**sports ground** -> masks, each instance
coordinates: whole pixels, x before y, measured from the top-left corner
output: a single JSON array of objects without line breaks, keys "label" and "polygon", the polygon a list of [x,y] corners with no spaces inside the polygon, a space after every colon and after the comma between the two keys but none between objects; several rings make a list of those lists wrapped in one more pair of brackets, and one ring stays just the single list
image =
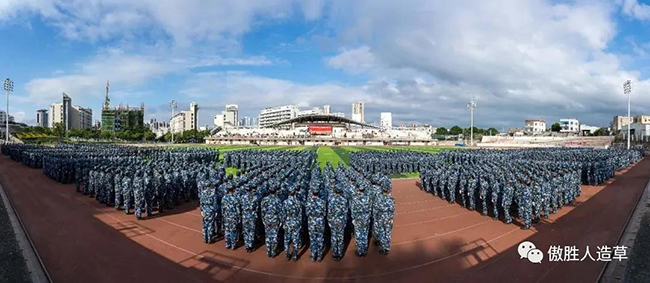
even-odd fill
[{"label": "sports ground", "polygon": [[[385,282],[447,282],[451,281],[528,282],[594,282],[598,277],[605,263],[590,260],[579,262],[549,262],[546,257],[540,265],[519,259],[516,246],[524,240],[531,241],[545,253],[550,246],[577,246],[583,251],[586,246],[615,245],[650,176],[650,160],[644,159],[601,186],[583,186],[581,195],[574,204],[565,207],[528,230],[522,230],[518,223],[507,225],[502,222],[447,202],[421,191],[417,179],[393,180],[393,196],[397,200],[391,254],[383,257],[373,245],[367,257],[360,258],[354,255],[354,239],[348,239],[346,254],[342,261],[334,263],[328,250],[322,263],[309,262],[307,246],[302,250],[301,257],[297,262],[283,260],[281,256],[273,259],[267,258],[263,246],[249,254],[241,247],[235,251],[227,250],[222,240],[208,245],[201,241],[201,218],[196,202],[188,203],[159,215],[141,221],[75,192],[74,185],[63,185],[47,178],[40,170],[27,168],[1,155],[0,160],[0,179],[5,190],[9,195],[50,275],[55,282],[168,282],[245,281],[261,280],[270,281],[339,280]],[[318,150],[320,163],[339,159],[345,164],[350,152],[372,148],[297,148]],[[231,146],[222,151],[237,149]]]}]

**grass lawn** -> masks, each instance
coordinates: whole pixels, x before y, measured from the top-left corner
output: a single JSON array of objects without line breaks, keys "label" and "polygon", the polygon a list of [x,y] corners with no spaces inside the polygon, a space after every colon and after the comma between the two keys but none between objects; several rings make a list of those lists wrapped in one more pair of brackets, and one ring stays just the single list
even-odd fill
[{"label": "grass lawn", "polygon": [[238,168],[234,167],[227,167],[226,170],[226,174],[233,174],[233,175],[237,173],[239,170]]},{"label": "grass lawn", "polygon": [[327,162],[330,162],[334,168],[336,168],[339,162],[344,163],[345,163],[338,154],[334,151],[332,147],[318,147],[317,151],[318,155],[318,156],[317,160],[320,167],[323,168],[326,166]]},{"label": "grass lawn", "polygon": [[[219,161],[223,161],[223,153],[235,150],[253,149],[264,150],[312,150],[318,153],[317,161],[320,168],[324,168],[329,161],[336,169],[339,163],[349,167],[350,159],[350,153],[355,152],[373,150],[379,151],[398,150],[408,150],[436,154],[444,150],[448,150],[459,149],[456,147],[438,147],[410,146],[323,146],[319,147],[309,146],[266,146],[244,145],[216,145],[195,144],[191,145],[172,145],[168,147],[205,147],[219,150],[220,156]],[[396,174],[389,176],[394,179],[407,178],[415,178],[419,177],[419,172],[412,172],[414,173]],[[230,174],[236,172],[236,168],[231,167],[226,169],[226,172]]]},{"label": "grass lawn", "polygon": [[413,172],[409,173],[400,173],[392,174],[389,176],[391,179],[395,179],[412,178],[419,178],[420,176],[419,172]]}]

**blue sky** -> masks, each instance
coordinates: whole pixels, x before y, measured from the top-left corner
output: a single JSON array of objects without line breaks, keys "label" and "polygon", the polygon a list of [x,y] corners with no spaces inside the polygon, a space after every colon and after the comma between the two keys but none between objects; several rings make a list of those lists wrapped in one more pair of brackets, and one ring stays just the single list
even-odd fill
[{"label": "blue sky", "polygon": [[393,112],[394,124],[424,122],[438,126],[469,125],[467,103],[473,96],[478,102],[476,121],[480,127],[521,127],[524,119],[541,118],[553,122],[560,118],[576,118],[587,124],[607,125],[613,116],[625,113],[626,99],[621,93],[623,80],[634,80],[633,114],[649,114],[650,96],[650,2],[636,0],[590,1],[499,0],[495,1],[435,1],[413,0],[396,1],[276,0],[200,0],[186,1],[162,0],[0,0],[0,76],[12,78],[15,82],[10,111],[20,122],[35,123],[35,111],[60,99],[62,91],[71,96],[74,104],[93,108],[94,119],[99,119],[106,81],[111,80],[111,100],[112,104],[146,105],[146,118],[169,119],[167,104],[174,98],[184,110],[193,100],[200,105],[200,125],[212,124],[212,117],[230,103],[240,104],[240,116],[257,116],[262,108],[294,103],[304,108],[331,105],[334,111],[350,115],[351,103],[357,100],[366,102],[366,121],[379,122],[379,112]]}]

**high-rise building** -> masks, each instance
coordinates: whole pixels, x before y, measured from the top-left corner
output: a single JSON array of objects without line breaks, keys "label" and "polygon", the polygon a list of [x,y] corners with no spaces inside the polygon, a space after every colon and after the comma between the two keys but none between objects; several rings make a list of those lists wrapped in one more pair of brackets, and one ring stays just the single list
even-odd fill
[{"label": "high-rise building", "polygon": [[359,101],[352,103],[352,120],[353,120],[360,123],[365,123],[365,117],[364,112],[365,114],[365,109],[364,102],[360,101]]},{"label": "high-rise building", "polygon": [[252,126],[251,122],[251,118],[249,117],[244,117],[240,120],[239,125],[239,127],[250,128]]},{"label": "high-rise building", "polygon": [[392,127],[392,113],[390,112],[382,112],[380,115],[380,127],[384,129],[390,130]]},{"label": "high-rise building", "polygon": [[[4,126],[6,123],[7,115],[5,111],[1,110],[0,111],[0,125]],[[8,114],[9,122],[14,122],[14,116]]]},{"label": "high-rise building", "polygon": [[234,104],[227,104],[224,111],[214,117],[214,121],[215,127],[228,128],[237,128],[239,124],[238,115],[238,105]]},{"label": "high-rise building", "polygon": [[156,136],[158,138],[168,133],[170,128],[168,123],[164,121],[158,121],[155,119],[151,119],[149,123],[149,128]]},{"label": "high-rise building", "polygon": [[36,115],[36,126],[41,127],[48,127],[48,110],[46,109],[38,109]]},{"label": "high-rise building", "polygon": [[319,107],[315,107],[309,110],[299,110],[297,113],[297,117],[309,116],[314,115],[320,115],[325,114],[323,109],[317,108]]},{"label": "high-rise building", "polygon": [[188,111],[181,111],[175,114],[172,118],[170,122],[170,128],[172,132],[177,133],[181,133],[185,131],[192,130],[198,130],[198,112],[199,108],[197,103],[192,102]]},{"label": "high-rise building", "polygon": [[133,130],[144,127],[144,103],[139,107],[132,107],[120,105],[117,107],[110,107],[109,90],[109,84],[107,81],[105,101],[102,110],[102,114],[101,129],[104,131],[110,131],[117,132],[125,130]]},{"label": "high-rise building", "polygon": [[328,115],[330,115],[331,111],[331,109],[330,105],[325,105],[323,108],[323,114]]},{"label": "high-rise building", "polygon": [[79,106],[72,106],[72,99],[67,94],[63,93],[62,102],[53,103],[50,106],[48,117],[48,127],[54,127],[58,122],[62,125],[66,131],[73,129],[81,129],[92,128],[92,109]]},{"label": "high-rise building", "polygon": [[279,107],[271,108],[266,108],[262,110],[259,116],[259,127],[262,128],[269,127],[276,123],[295,118],[297,117],[299,110],[298,106],[292,105],[287,105]]}]

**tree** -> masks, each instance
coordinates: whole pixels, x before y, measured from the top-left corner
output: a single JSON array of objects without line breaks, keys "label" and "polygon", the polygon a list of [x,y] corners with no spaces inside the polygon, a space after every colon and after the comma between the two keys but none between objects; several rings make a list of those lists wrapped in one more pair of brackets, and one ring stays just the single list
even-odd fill
[{"label": "tree", "polygon": [[73,128],[68,131],[68,136],[71,137],[83,137],[83,131],[80,129]]},{"label": "tree", "polygon": [[463,129],[458,126],[454,126],[449,130],[449,134],[454,135],[459,135],[463,133]]},{"label": "tree", "polygon": [[156,139],[156,134],[154,133],[149,129],[147,129],[144,133],[144,139],[148,141],[152,141]]},{"label": "tree", "polygon": [[112,139],[114,137],[114,133],[110,131],[101,131],[99,135],[100,138],[105,139]]},{"label": "tree", "polygon": [[561,128],[560,124],[558,123],[554,123],[553,125],[552,123],[551,130],[551,131],[556,132],[560,132]]},{"label": "tree", "polygon": [[58,137],[64,137],[66,133],[65,134],[65,129],[61,123],[55,123],[53,128],[52,131],[53,134]]},{"label": "tree", "polygon": [[440,135],[448,135],[449,133],[449,131],[444,127],[439,127],[441,128],[437,128],[435,134]]},{"label": "tree", "polygon": [[593,133],[594,136],[607,136],[608,134],[608,132],[606,128],[600,127],[602,128],[600,128]]},{"label": "tree", "polygon": [[486,130],[486,132],[487,135],[495,135],[499,133],[498,130],[497,130],[493,127],[492,127]]}]

